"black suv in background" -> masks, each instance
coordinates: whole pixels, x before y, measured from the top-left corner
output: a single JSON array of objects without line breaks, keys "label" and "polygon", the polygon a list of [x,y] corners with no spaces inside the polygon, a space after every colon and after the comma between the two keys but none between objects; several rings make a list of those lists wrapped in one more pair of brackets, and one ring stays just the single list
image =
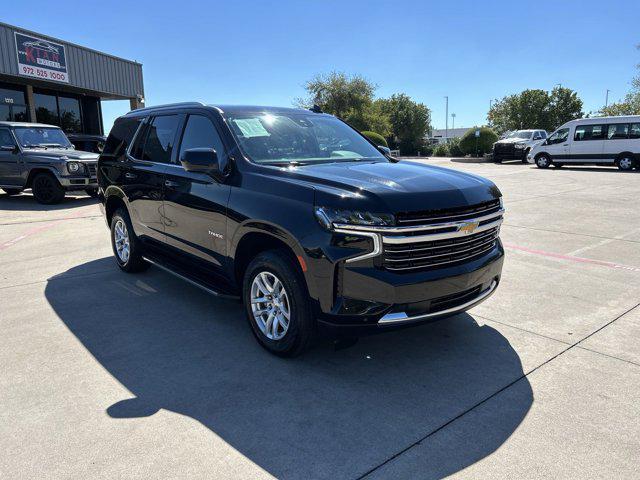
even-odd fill
[{"label": "black suv in background", "polygon": [[498,236],[504,211],[499,190],[492,182],[477,176],[438,167],[394,160],[342,121],[330,115],[297,109],[241,106],[209,106],[198,103],[182,103],[132,111],[115,122],[98,164],[99,193],[119,268],[127,272],[138,272],[153,263],[217,295],[242,297],[250,326],[259,342],[273,353],[292,356],[304,351],[319,330],[352,335],[424,322],[467,310],[488,297],[499,284],[504,252]]}]

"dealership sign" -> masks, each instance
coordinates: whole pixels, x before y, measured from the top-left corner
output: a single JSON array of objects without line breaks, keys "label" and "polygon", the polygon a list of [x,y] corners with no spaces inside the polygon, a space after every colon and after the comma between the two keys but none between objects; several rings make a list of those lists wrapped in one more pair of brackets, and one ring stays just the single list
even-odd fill
[{"label": "dealership sign", "polygon": [[21,33],[15,32],[16,49],[19,74],[44,80],[50,80],[68,83],[68,76],[65,49],[63,45],[53,42]]}]

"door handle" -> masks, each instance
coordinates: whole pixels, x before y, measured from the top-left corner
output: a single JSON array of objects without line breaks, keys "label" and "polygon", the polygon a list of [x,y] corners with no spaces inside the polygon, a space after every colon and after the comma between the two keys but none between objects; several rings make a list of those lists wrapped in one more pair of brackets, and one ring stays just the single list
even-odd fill
[{"label": "door handle", "polygon": [[563,144],[563,146],[567,146],[570,144],[567,143],[565,144]]},{"label": "door handle", "polygon": [[125,173],[125,178],[128,179],[133,179],[137,178],[137,175],[132,173]]},{"label": "door handle", "polygon": [[165,180],[164,184],[165,184],[166,187],[178,187],[181,185],[177,182],[176,182],[169,180]]}]

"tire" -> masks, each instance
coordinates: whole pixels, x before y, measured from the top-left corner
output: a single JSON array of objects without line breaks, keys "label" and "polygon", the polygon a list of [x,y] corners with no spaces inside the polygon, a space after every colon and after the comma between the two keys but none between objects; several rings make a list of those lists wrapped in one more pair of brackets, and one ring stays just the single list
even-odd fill
[{"label": "tire", "polygon": [[528,162],[527,157],[530,152],[530,149],[527,149],[524,153],[524,155],[521,161],[523,164],[527,164]]},{"label": "tire", "polygon": [[551,158],[546,154],[540,154],[535,158],[535,162],[538,168],[546,169],[547,168],[552,164]]},{"label": "tire", "polygon": [[93,198],[97,198],[98,194],[98,192],[96,188],[87,188],[86,190],[85,188],[85,192],[89,197]]},{"label": "tire", "polygon": [[633,156],[623,154],[617,159],[616,164],[619,169],[623,171],[629,171],[633,170],[636,166],[636,162]]},{"label": "tire", "polygon": [[502,158],[498,157],[494,157],[494,162],[497,164],[501,164],[502,162]]},{"label": "tire", "polygon": [[35,198],[38,203],[50,205],[58,203],[62,201],[65,195],[65,191],[52,173],[38,173],[33,179],[31,183],[32,192]]},{"label": "tire", "polygon": [[[243,280],[243,298],[247,317],[253,333],[260,345],[273,354],[284,357],[296,357],[309,348],[315,335],[315,323],[303,275],[294,259],[285,250],[272,250],[261,253],[251,261],[245,272]],[[278,298],[267,298],[274,287],[281,292]],[[288,322],[285,313],[288,309],[289,315]],[[262,297],[265,301],[255,302]]]},{"label": "tire", "polygon": [[132,226],[128,212],[124,209],[120,207],[113,215],[110,228],[111,232],[110,238],[116,262],[120,269],[128,273],[135,273],[145,270],[149,267],[149,263],[142,258],[142,247],[140,242],[135,235]]},{"label": "tire", "polygon": [[17,195],[21,193],[24,190],[20,188],[2,188],[3,191],[9,196]]},{"label": "tire", "polygon": [[564,166],[564,164],[560,163],[556,163],[554,162],[553,164],[555,168],[560,168]]}]

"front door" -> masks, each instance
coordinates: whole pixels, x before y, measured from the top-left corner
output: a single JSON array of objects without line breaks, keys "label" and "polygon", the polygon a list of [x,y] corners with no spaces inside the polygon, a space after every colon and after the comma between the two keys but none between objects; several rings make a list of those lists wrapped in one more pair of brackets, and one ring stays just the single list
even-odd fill
[{"label": "front door", "polygon": [[23,164],[20,151],[9,128],[0,128],[0,185],[21,187],[23,184],[22,174],[23,168]]},{"label": "front door", "polygon": [[598,163],[604,161],[603,154],[606,125],[576,125],[570,152],[571,161],[581,163]]},{"label": "front door", "polygon": [[226,251],[226,216],[227,204],[230,193],[230,186],[219,182],[209,175],[203,173],[187,172],[182,166],[179,161],[185,151],[194,148],[213,148],[216,152],[221,165],[226,163],[226,155],[225,148],[218,132],[211,118],[203,114],[189,114],[184,125],[184,129],[176,162],[167,168],[165,186],[164,215],[167,243],[193,259],[203,259],[216,269],[222,268]]},{"label": "front door", "polygon": [[551,156],[554,161],[563,162],[567,161],[569,154],[569,128],[562,128],[555,132],[547,139],[543,148]]},{"label": "front door", "polygon": [[153,240],[165,242],[163,219],[163,201],[165,177],[165,173],[175,153],[174,148],[175,142],[181,121],[181,115],[174,114],[158,116],[149,119],[141,128],[131,149],[124,170],[123,189],[128,199],[132,223],[136,234],[144,241]]}]

